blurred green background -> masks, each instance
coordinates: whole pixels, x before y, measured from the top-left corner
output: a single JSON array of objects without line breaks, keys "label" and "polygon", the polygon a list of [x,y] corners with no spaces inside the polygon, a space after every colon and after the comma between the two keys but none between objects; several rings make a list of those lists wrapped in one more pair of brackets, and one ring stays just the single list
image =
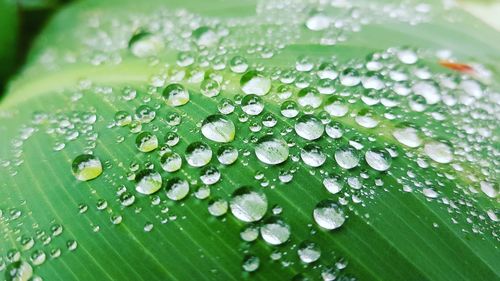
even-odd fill
[{"label": "blurred green background", "polygon": [[[2,29],[0,33],[0,94],[4,92],[10,77],[14,76],[24,63],[26,55],[34,39],[57,10],[74,0],[0,0],[0,25]],[[458,5],[468,12],[479,18],[496,29],[500,30],[500,1],[496,0],[479,0],[473,1],[469,0],[455,1],[451,1],[441,0],[444,2],[448,2],[454,5]]]}]

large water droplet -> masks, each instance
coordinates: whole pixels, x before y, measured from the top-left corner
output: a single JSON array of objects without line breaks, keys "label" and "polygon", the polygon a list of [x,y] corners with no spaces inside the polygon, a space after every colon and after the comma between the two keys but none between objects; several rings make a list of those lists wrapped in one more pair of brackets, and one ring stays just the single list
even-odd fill
[{"label": "large water droplet", "polygon": [[299,118],[295,124],[294,128],[296,133],[301,137],[307,140],[315,140],[319,138],[323,135],[324,131],[324,126],[320,120],[315,117],[311,115],[304,115]]},{"label": "large water droplet", "polygon": [[233,122],[225,117],[221,115],[210,115],[203,121],[201,129],[202,134],[207,138],[213,141],[221,143],[225,143],[233,141],[235,136],[235,127]]},{"label": "large water droplet", "polygon": [[260,193],[255,191],[248,187],[242,187],[233,192],[232,197],[230,203],[230,208],[233,215],[238,219],[245,222],[252,222],[259,221],[265,215],[268,206],[267,199],[264,193]]},{"label": "large water droplet", "polygon": [[189,100],[190,99],[188,90],[187,90],[180,84],[174,83],[169,85],[164,89],[163,93],[163,97],[165,100],[167,105],[176,107],[179,106],[186,104]]},{"label": "large water droplet", "polygon": [[178,178],[172,178],[167,182],[166,187],[166,194],[169,199],[176,201],[178,201],[186,197],[189,192],[189,183],[185,180]]},{"label": "large water droplet", "polygon": [[258,159],[264,163],[274,165],[282,163],[288,159],[289,153],[289,149],[287,144],[284,140],[270,136],[265,136],[260,138],[256,144],[255,149],[255,153]]},{"label": "large water droplet", "polygon": [[248,255],[244,257],[242,267],[245,271],[249,272],[253,272],[257,270],[259,267],[260,263],[260,259],[256,256],[250,255]]},{"label": "large water droplet", "polygon": [[244,97],[241,104],[242,109],[246,114],[255,116],[260,114],[263,111],[264,107],[264,103],[263,103],[261,98],[255,95],[251,94]]},{"label": "large water droplet", "polygon": [[400,143],[409,147],[415,148],[421,145],[422,142],[418,135],[418,131],[416,129],[409,127],[405,128],[403,128],[395,129],[393,133],[394,138]]},{"label": "large water droplet", "polygon": [[166,153],[162,155],[161,160],[160,159],[162,169],[168,172],[174,172],[180,169],[182,165],[182,159],[180,155],[174,152],[166,152]]},{"label": "large water droplet", "polygon": [[285,243],[290,237],[291,233],[290,226],[280,219],[275,217],[266,220],[263,226],[261,226],[260,231],[262,237],[268,244],[275,245],[279,245]]},{"label": "large water droplet", "polygon": [[17,261],[12,263],[6,268],[5,277],[6,281],[30,281],[33,275],[33,270],[30,264],[26,262],[22,261]]},{"label": "large water droplet", "polygon": [[321,254],[321,250],[320,250],[319,246],[312,242],[306,241],[305,241],[301,243],[297,252],[302,262],[307,263],[312,263],[316,261],[320,258]]},{"label": "large water droplet", "polygon": [[139,151],[144,152],[149,152],[155,150],[158,146],[158,141],[157,136],[149,132],[141,132],[136,138],[136,146]]},{"label": "large water droplet", "polygon": [[391,165],[392,161],[392,159],[389,153],[385,150],[370,150],[365,153],[365,159],[369,166],[374,169],[378,171],[385,171],[389,169]]},{"label": "large water droplet", "polygon": [[162,186],[162,182],[163,182],[161,175],[155,171],[150,169],[144,169],[146,170],[142,170],[136,175],[135,179],[136,183],[136,191],[142,194],[143,194],[147,195],[152,194],[159,190]]},{"label": "large water droplet", "polygon": [[317,204],[313,212],[314,219],[319,226],[326,229],[331,230],[336,229],[342,226],[345,221],[344,213],[340,207],[331,200],[324,200]]},{"label": "large water droplet", "polygon": [[271,87],[271,80],[260,73],[260,72],[253,70],[247,72],[242,76],[240,80],[240,84],[242,91],[246,94],[254,94],[259,96],[266,95],[269,91]]},{"label": "large water droplet", "polygon": [[102,166],[100,160],[96,156],[88,154],[83,154],[76,157],[72,163],[72,171],[77,180],[84,181],[88,181],[93,179],[99,176],[102,172]]},{"label": "large water droplet", "polygon": [[345,169],[351,169],[357,166],[358,166],[360,160],[359,157],[357,150],[352,147],[348,146],[336,150],[336,151],[334,156],[336,161],[339,166]]},{"label": "large water droplet", "polygon": [[221,198],[214,198],[209,202],[208,209],[209,213],[213,216],[219,217],[227,213],[228,207],[228,202],[225,200]]},{"label": "large water droplet", "polygon": [[451,148],[446,144],[438,142],[431,142],[424,145],[424,151],[427,156],[433,160],[439,163],[448,163],[452,161],[453,159],[453,154]]},{"label": "large water droplet", "polygon": [[235,147],[228,145],[224,146],[223,146],[218,150],[217,155],[217,157],[220,163],[224,165],[230,165],[234,163],[237,159],[239,154],[237,149]]},{"label": "large water droplet", "polygon": [[157,55],[164,47],[163,43],[159,37],[147,32],[139,32],[134,34],[129,41],[128,47],[132,54],[138,57],[142,58]]},{"label": "large water droplet", "polygon": [[312,144],[307,144],[301,151],[301,158],[306,165],[313,167],[318,167],[322,165],[323,165],[326,160],[326,156],[318,145]]},{"label": "large water droplet", "polygon": [[321,13],[314,13],[307,19],[305,24],[307,28],[313,31],[318,31],[323,30],[328,28],[330,24],[330,18],[325,15]]},{"label": "large water droplet", "polygon": [[210,147],[206,144],[201,142],[196,142],[192,143],[186,148],[185,157],[188,164],[194,167],[200,167],[204,166],[209,163],[212,157],[212,151]]}]

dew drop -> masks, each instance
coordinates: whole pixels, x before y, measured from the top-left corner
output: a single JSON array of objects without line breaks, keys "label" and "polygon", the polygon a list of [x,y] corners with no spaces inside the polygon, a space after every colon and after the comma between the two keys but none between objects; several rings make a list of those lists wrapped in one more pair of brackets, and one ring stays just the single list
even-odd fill
[{"label": "dew drop", "polygon": [[221,143],[225,143],[233,141],[235,136],[235,126],[233,122],[225,117],[221,115],[210,115],[203,121],[201,129],[202,134],[208,139],[217,142]]},{"label": "dew drop", "polygon": [[212,151],[210,147],[206,144],[201,142],[194,142],[189,145],[186,149],[185,156],[187,162],[190,166],[197,167],[201,167],[206,165],[211,161],[212,155]]},{"label": "dew drop", "polygon": [[258,159],[262,162],[266,164],[274,165],[279,164],[284,162],[288,159],[289,153],[289,149],[287,144],[284,140],[270,136],[264,136],[257,141],[255,148],[255,153]]},{"label": "dew drop", "polygon": [[253,70],[247,72],[242,76],[240,80],[240,84],[242,91],[246,94],[252,94],[260,96],[266,95],[270,91],[271,85],[271,80],[260,73],[260,72]]},{"label": "dew drop", "polygon": [[180,169],[182,165],[182,159],[180,155],[174,152],[166,152],[166,153],[162,155],[161,160],[160,159],[162,169],[167,172],[174,172]]},{"label": "dew drop", "polygon": [[326,156],[318,145],[312,144],[307,144],[301,151],[301,158],[306,165],[313,167],[318,167],[324,164],[326,160]]},{"label": "dew drop", "polygon": [[313,214],[314,219],[319,226],[326,229],[331,230],[336,229],[342,226],[345,221],[344,213],[340,207],[335,203],[331,200],[324,200],[319,202],[314,209]]},{"label": "dew drop", "polygon": [[136,183],[136,188],[135,186],[136,191],[142,194],[148,195],[156,192],[162,187],[162,183],[163,181],[161,175],[157,172],[153,170],[149,169],[144,169],[146,170],[142,170],[136,175],[135,179]]},{"label": "dew drop", "polygon": [[73,160],[72,165],[72,171],[77,180],[84,181],[88,181],[97,178],[102,172],[102,168],[101,161],[96,156],[89,154],[83,154],[78,156]]},{"label": "dew drop", "polygon": [[339,166],[345,169],[351,169],[357,166],[358,166],[360,160],[359,157],[357,150],[352,147],[348,146],[346,146],[337,150],[336,151],[334,157],[336,161]]},{"label": "dew drop", "polygon": [[394,129],[393,135],[396,140],[402,144],[412,148],[415,148],[421,145],[422,141],[418,135],[418,131],[416,129],[409,127],[405,128],[399,128],[395,130]]},{"label": "dew drop", "polygon": [[172,178],[167,182],[165,190],[166,192],[167,197],[172,200],[177,201],[181,200],[186,197],[189,192],[189,183],[185,180],[178,178]]},{"label": "dew drop", "polygon": [[220,163],[224,165],[230,165],[234,163],[237,159],[239,154],[237,149],[235,147],[228,145],[219,148],[217,152],[217,158]]},{"label": "dew drop", "polygon": [[136,146],[139,151],[144,152],[150,152],[154,150],[158,147],[158,141],[157,136],[149,132],[143,132],[136,136]]},{"label": "dew drop", "polygon": [[8,265],[6,269],[5,275],[6,281],[26,281],[31,280],[31,279],[33,275],[33,270],[30,264],[26,262],[22,261],[17,261]]},{"label": "dew drop", "polygon": [[252,272],[256,271],[259,267],[260,263],[260,259],[256,256],[250,255],[246,255],[243,260],[242,267],[244,271],[248,272]]},{"label": "dew drop", "polygon": [[142,31],[137,33],[133,35],[129,41],[128,46],[130,51],[134,56],[142,58],[157,55],[161,51],[164,46],[162,42],[159,37],[147,32]]},{"label": "dew drop", "polygon": [[222,216],[226,214],[228,209],[228,203],[226,200],[219,198],[214,198],[209,202],[208,209],[209,213],[213,216],[217,217]]},{"label": "dew drop", "polygon": [[244,97],[242,101],[241,106],[242,109],[246,114],[254,116],[258,115],[263,111],[264,107],[264,103],[263,103],[261,98],[255,95],[251,94]]},{"label": "dew drop", "polygon": [[242,187],[233,192],[230,203],[230,208],[233,215],[238,219],[244,222],[253,222],[258,221],[263,218],[267,210],[268,204],[267,199],[264,193],[257,192],[248,187]]},{"label": "dew drop", "polygon": [[368,150],[365,154],[365,159],[369,166],[374,169],[378,171],[385,171],[389,169],[391,165],[392,161],[392,159],[389,153],[385,150]]},{"label": "dew drop", "polygon": [[318,245],[312,242],[306,241],[305,241],[301,243],[297,252],[301,261],[308,264],[316,261],[320,258],[321,254],[321,251]]},{"label": "dew drop", "polygon": [[453,159],[453,154],[450,147],[446,144],[439,142],[431,142],[424,145],[424,151],[427,156],[436,162],[441,163],[450,163]]},{"label": "dew drop", "polygon": [[179,106],[186,104],[189,100],[190,99],[188,90],[184,89],[186,88],[180,84],[174,83],[169,85],[164,89],[164,90],[162,95],[167,105],[176,107]]},{"label": "dew drop", "polygon": [[323,135],[324,131],[324,126],[320,120],[315,117],[311,115],[304,115],[299,118],[295,124],[294,128],[296,133],[301,137],[307,140],[315,140],[319,138]]},{"label": "dew drop", "polygon": [[272,245],[280,245],[286,242],[290,237],[291,233],[290,226],[280,219],[275,217],[272,217],[265,221],[265,223],[260,227],[260,233],[265,242]]}]

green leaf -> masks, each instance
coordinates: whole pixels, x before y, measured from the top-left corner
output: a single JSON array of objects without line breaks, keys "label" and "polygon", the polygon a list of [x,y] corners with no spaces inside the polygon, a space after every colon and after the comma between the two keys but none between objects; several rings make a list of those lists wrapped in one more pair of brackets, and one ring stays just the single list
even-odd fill
[{"label": "green leaf", "polygon": [[[498,224],[499,86],[499,33],[459,9],[433,4],[364,3],[327,5],[316,3],[260,1],[113,1],[79,1],[60,12],[36,41],[23,72],[12,83],[0,106],[0,219],[2,238],[0,242],[0,268],[8,280],[26,280],[32,275],[48,280],[298,280],[319,280],[330,275],[343,280],[500,280]],[[310,265],[300,260],[308,244],[306,261],[314,260],[319,248],[322,256]],[[247,209],[239,201],[247,194],[254,207]],[[257,240],[249,243],[241,239],[261,230]],[[237,161],[229,166],[231,151],[238,150]],[[320,221],[325,206],[336,206]],[[338,192],[334,180],[338,178],[343,188]],[[364,83],[349,86],[358,77]],[[218,159],[225,148],[226,159]]]},{"label": "green leaf", "polygon": [[16,54],[16,44],[18,29],[17,7],[15,1],[6,0],[2,0],[0,3],[0,25],[3,26],[2,31],[0,34],[0,90],[4,88],[4,84],[6,79],[13,67],[15,62]]}]

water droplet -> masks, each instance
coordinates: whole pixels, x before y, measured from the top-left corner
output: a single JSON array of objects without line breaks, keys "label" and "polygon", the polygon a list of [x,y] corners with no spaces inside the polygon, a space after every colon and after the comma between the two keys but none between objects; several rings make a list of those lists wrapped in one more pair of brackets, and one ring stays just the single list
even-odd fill
[{"label": "water droplet", "polygon": [[441,163],[450,163],[453,159],[453,154],[450,147],[446,144],[439,142],[431,142],[424,145],[424,151],[427,156],[436,162]]},{"label": "water droplet", "polygon": [[221,143],[225,143],[233,141],[235,136],[235,127],[233,122],[225,117],[221,115],[210,115],[203,121],[201,129],[202,134],[207,138],[213,141]]},{"label": "water droplet", "polygon": [[307,140],[315,140],[319,138],[323,135],[324,131],[324,126],[320,120],[315,117],[311,115],[304,115],[299,118],[295,124],[294,128],[296,133],[301,137]]},{"label": "water droplet", "polygon": [[238,219],[245,222],[252,222],[259,221],[265,215],[268,206],[267,199],[264,193],[260,193],[255,191],[248,187],[242,187],[233,192],[232,197],[230,203],[230,208],[233,215]]},{"label": "water droplet", "polygon": [[280,245],[286,242],[290,237],[291,233],[290,226],[280,219],[275,217],[270,218],[261,226],[260,231],[262,237],[268,244],[275,245]]},{"label": "water droplet", "polygon": [[333,194],[338,194],[336,193],[340,192],[343,187],[343,185],[342,181],[340,177],[331,175],[327,175],[323,180],[323,184],[324,186],[328,191],[329,192]]},{"label": "water droplet", "polygon": [[212,46],[218,43],[219,39],[219,37],[215,31],[213,31],[210,27],[206,26],[202,26],[198,28],[194,30],[193,29],[192,35],[197,45],[204,47]]},{"label": "water droplet", "polygon": [[201,142],[194,142],[189,145],[186,149],[185,156],[187,162],[190,166],[197,167],[201,167],[206,165],[211,161],[212,155],[212,151],[210,147],[206,144]]},{"label": "water droplet", "polygon": [[324,164],[326,160],[326,156],[318,145],[312,144],[307,144],[301,151],[301,158],[306,165],[313,167],[318,167]]},{"label": "water droplet", "polygon": [[143,132],[136,136],[136,146],[139,151],[144,152],[149,152],[155,150],[158,146],[158,141],[157,136],[149,132]]},{"label": "water droplet", "polygon": [[237,159],[239,154],[237,149],[235,147],[228,145],[224,146],[223,146],[218,150],[217,155],[218,160],[221,164],[226,165],[230,165],[234,163]]},{"label": "water droplet", "polygon": [[219,217],[227,213],[228,207],[228,203],[226,200],[219,198],[214,198],[209,202],[208,209],[209,213],[213,216]]},{"label": "water droplet", "polygon": [[314,219],[319,226],[326,229],[331,230],[336,229],[342,226],[345,221],[344,213],[340,207],[331,200],[323,200],[317,204],[313,212]]},{"label": "water droplet", "polygon": [[167,152],[161,156],[161,168],[167,172],[174,172],[180,169],[182,165],[182,159],[180,155],[174,152]]},{"label": "water droplet", "polygon": [[385,171],[389,169],[391,165],[392,161],[392,159],[388,151],[381,149],[383,150],[370,150],[365,153],[365,159],[369,166],[374,169],[378,171]]},{"label": "water droplet", "polygon": [[352,68],[346,68],[346,69],[342,71],[339,78],[342,85],[350,87],[358,85],[360,83],[361,79],[359,74],[358,71]]},{"label": "water droplet", "polygon": [[274,165],[282,163],[288,159],[289,151],[288,145],[284,140],[270,136],[265,136],[260,138],[256,144],[255,149],[255,153],[258,159],[262,162],[266,164]]},{"label": "water droplet", "polygon": [[242,109],[246,114],[254,116],[258,115],[263,111],[264,107],[264,103],[263,103],[261,98],[255,95],[248,95],[243,98],[241,105]]},{"label": "water droplet", "polygon": [[254,94],[259,96],[266,95],[269,91],[271,87],[271,80],[260,73],[260,72],[253,70],[247,72],[242,76],[240,80],[240,84],[242,91],[246,94]]},{"label": "water droplet", "polygon": [[312,242],[306,241],[305,241],[301,243],[297,252],[301,261],[308,264],[316,261],[320,258],[321,254],[321,250],[320,250],[319,246]]},{"label": "water droplet", "polygon": [[293,101],[285,101],[281,106],[281,107],[280,111],[283,116],[288,118],[292,118],[296,117],[299,113],[299,110],[297,104]]},{"label": "water droplet", "polygon": [[416,129],[409,127],[405,128],[399,128],[395,130],[394,129],[393,135],[396,140],[402,144],[412,148],[415,148],[421,145],[422,142],[418,135],[418,131]]},{"label": "water droplet", "polygon": [[142,105],[137,108],[135,113],[135,117],[139,122],[144,123],[148,123],[152,121],[156,117],[156,113],[152,108],[147,105]]},{"label": "water droplet", "polygon": [[208,166],[204,168],[203,168],[201,172],[200,178],[203,183],[207,185],[212,185],[216,183],[220,180],[221,176],[221,174],[219,170],[216,167],[212,166]]},{"label": "water droplet", "polygon": [[132,117],[128,112],[124,111],[119,111],[115,113],[114,119],[116,124],[121,127],[129,125],[132,121]]},{"label": "water droplet", "polygon": [[246,59],[244,57],[240,56],[235,56],[230,60],[229,64],[231,71],[235,72],[236,73],[244,73],[248,68],[248,63]]},{"label": "water droplet", "polygon": [[31,280],[31,279],[33,275],[33,270],[30,264],[26,262],[22,261],[16,261],[7,266],[6,272],[5,275],[6,281],[26,281]]},{"label": "water droplet", "polygon": [[416,63],[418,59],[417,55],[413,50],[409,49],[404,49],[397,52],[397,56],[400,61],[405,64],[414,64]]},{"label": "water droplet", "polygon": [[148,32],[141,31],[133,35],[129,41],[128,45],[129,49],[134,56],[142,58],[156,55],[162,50],[164,46],[160,38]]},{"label": "water droplet", "polygon": [[307,87],[300,90],[297,95],[297,100],[299,104],[303,107],[308,107],[317,108],[321,105],[322,101],[322,98],[319,92],[316,88],[308,87]]},{"label": "water droplet", "polygon": [[343,147],[337,150],[336,151],[334,156],[336,161],[339,166],[345,169],[351,169],[357,166],[358,166],[360,160],[359,157],[357,150],[352,147],[348,146]]},{"label": "water droplet", "polygon": [[186,197],[189,192],[189,183],[185,180],[178,178],[172,178],[167,182],[166,187],[166,194],[168,198],[172,200],[177,201],[181,200]]},{"label": "water droplet", "polygon": [[165,100],[167,105],[176,107],[179,106],[186,104],[189,100],[190,99],[188,90],[187,90],[180,84],[174,83],[169,85],[164,89],[163,93],[163,97]]},{"label": "water droplet", "polygon": [[251,225],[247,225],[240,233],[240,237],[245,241],[250,242],[254,241],[258,238],[259,232],[259,228],[255,226]]},{"label": "water droplet", "polygon": [[201,83],[200,88],[200,90],[202,94],[208,97],[214,97],[220,94],[220,84],[216,80],[210,79],[206,79]]},{"label": "water droplet", "polygon": [[325,15],[321,13],[314,13],[307,19],[305,24],[307,28],[313,31],[319,31],[324,30],[328,28],[330,24],[330,18]]},{"label": "water droplet", "polygon": [[84,181],[88,181],[97,178],[102,172],[102,166],[100,160],[96,156],[88,154],[83,154],[76,157],[72,163],[72,171],[77,180]]},{"label": "water droplet", "polygon": [[153,170],[149,169],[146,169],[141,171],[137,174],[135,178],[136,184],[136,191],[142,194],[148,195],[156,192],[162,187],[162,183],[163,181],[161,175],[157,172]]},{"label": "water droplet", "polygon": [[250,255],[246,255],[243,260],[243,262],[242,266],[244,270],[248,272],[252,272],[256,271],[259,267],[260,263],[260,259],[256,256]]}]

